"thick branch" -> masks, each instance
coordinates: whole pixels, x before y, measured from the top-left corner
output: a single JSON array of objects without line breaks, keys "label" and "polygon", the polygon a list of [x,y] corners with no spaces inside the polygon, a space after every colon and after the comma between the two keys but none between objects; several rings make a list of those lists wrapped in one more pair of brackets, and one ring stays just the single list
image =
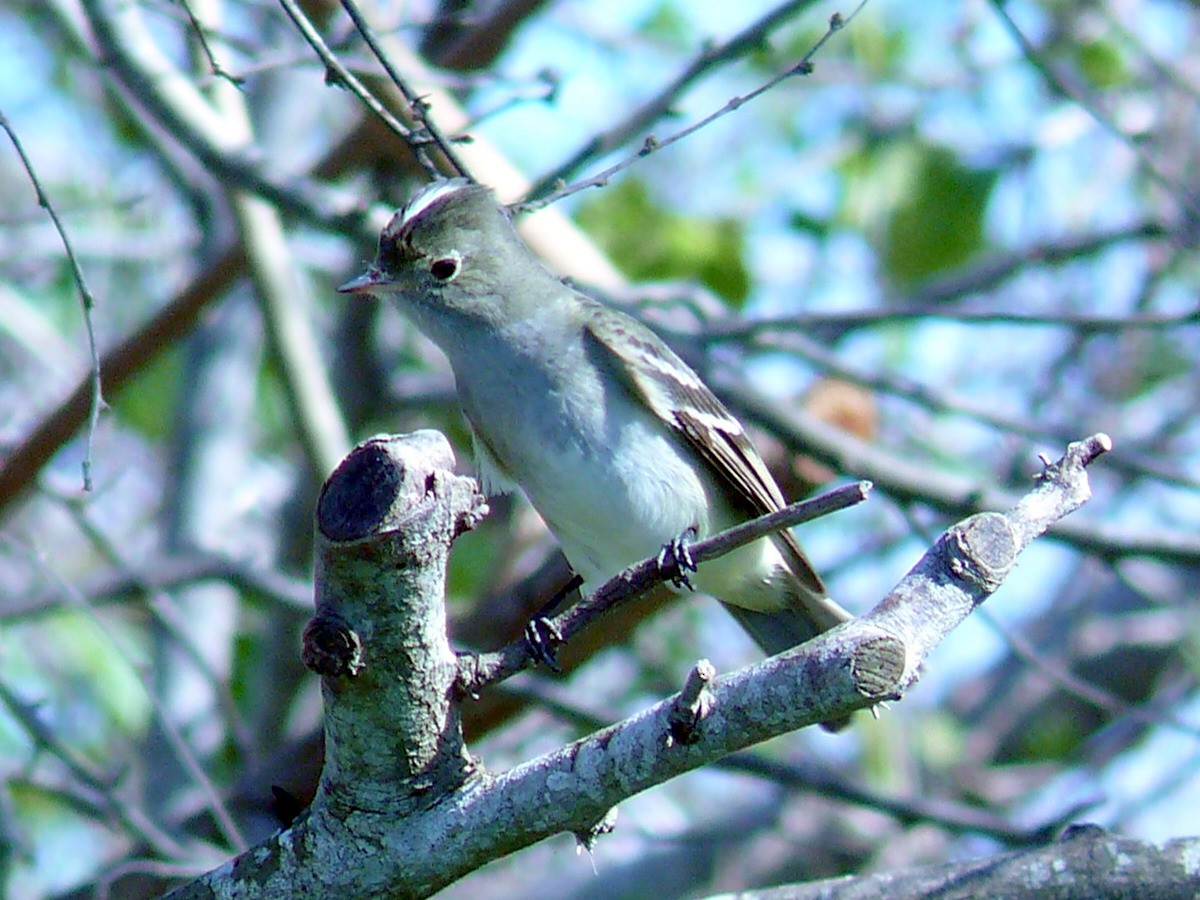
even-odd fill
[{"label": "thick branch", "polygon": [[1197,863],[1200,841],[1194,838],[1173,840],[1160,847],[1115,835],[1093,825],[1070,828],[1059,841],[1040,848],[1018,851],[991,858],[967,860],[775,888],[752,893],[753,900],[853,900],[870,897],[886,897],[895,900],[937,897],[1060,897],[1067,898],[1138,897],[1175,898],[1194,897],[1200,873]]},{"label": "thick branch", "polygon": [[457,706],[449,701],[457,664],[447,639],[444,604],[445,570],[451,541],[486,509],[471,480],[453,474],[453,455],[446,440],[435,432],[420,432],[401,438],[371,439],[355,449],[329,478],[319,498],[317,513],[316,614],[305,630],[304,661],[322,676],[326,713],[326,763],[317,800],[336,811],[367,809],[401,815],[437,784],[443,794],[459,786],[472,769],[463,747]]},{"label": "thick branch", "polygon": [[1103,434],[1070,446],[1062,461],[1047,465],[1037,487],[1008,513],[978,515],[950,529],[876,609],[780,656],[712,680],[706,671],[683,699],[672,697],[623,722],[494,777],[481,771],[463,749],[452,688],[455,668],[444,633],[444,613],[439,600],[449,542],[480,515],[479,496],[452,472],[445,440],[426,431],[407,439],[371,440],[353,453],[325,487],[319,510],[318,614],[307,631],[306,660],[324,673],[328,757],[320,791],[307,816],[287,831],[177,892],[176,896],[426,896],[492,860],[562,831],[594,836],[615,805],[629,796],[763,740],[900,695],[916,679],[922,660],[946,634],[999,586],[1023,547],[1090,496],[1084,467],[1111,445]]}]

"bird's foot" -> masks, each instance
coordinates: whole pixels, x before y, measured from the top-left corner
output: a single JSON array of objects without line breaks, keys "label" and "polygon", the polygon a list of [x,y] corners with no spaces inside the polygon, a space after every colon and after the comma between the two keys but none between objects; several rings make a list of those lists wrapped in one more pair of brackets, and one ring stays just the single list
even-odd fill
[{"label": "bird's foot", "polygon": [[562,668],[559,664],[555,654],[556,648],[564,642],[562,635],[552,621],[542,616],[537,616],[529,621],[524,630],[524,638],[531,654],[537,662],[543,664],[556,674],[562,674]]},{"label": "bird's foot", "polygon": [[677,588],[686,588],[691,591],[696,590],[687,573],[697,571],[697,566],[691,554],[690,545],[698,533],[695,526],[689,526],[684,532],[664,545],[657,559],[657,563],[661,573]]},{"label": "bird's foot", "polygon": [[525,627],[524,636],[532,656],[555,673],[561,673],[562,669],[558,663],[555,654],[556,648],[566,641],[550,618],[560,610],[568,597],[582,586],[584,580],[577,574],[573,572],[570,578],[538,611]]}]

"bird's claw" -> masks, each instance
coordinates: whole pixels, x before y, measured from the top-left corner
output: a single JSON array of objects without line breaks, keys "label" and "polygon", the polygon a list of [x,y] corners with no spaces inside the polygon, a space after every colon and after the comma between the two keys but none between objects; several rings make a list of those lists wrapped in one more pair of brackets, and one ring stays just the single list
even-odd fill
[{"label": "bird's claw", "polygon": [[659,570],[667,575],[672,585],[677,588],[686,588],[690,591],[696,590],[687,573],[697,571],[697,566],[691,552],[690,545],[697,533],[696,528],[692,526],[663,546],[657,559]]},{"label": "bird's claw", "polygon": [[529,621],[524,630],[524,637],[533,657],[556,674],[561,674],[562,670],[555,656],[555,648],[564,642],[563,636],[550,620],[542,616],[537,616]]}]

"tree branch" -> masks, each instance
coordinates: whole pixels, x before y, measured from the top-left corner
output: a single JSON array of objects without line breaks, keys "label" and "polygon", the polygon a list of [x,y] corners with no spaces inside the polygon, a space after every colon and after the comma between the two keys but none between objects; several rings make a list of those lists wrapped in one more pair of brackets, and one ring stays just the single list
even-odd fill
[{"label": "tree branch", "polygon": [[645,135],[648,128],[669,113],[679,98],[703,76],[762,47],[773,32],[805,11],[813,4],[812,0],[789,0],[755,20],[723,44],[706,46],[700,54],[662,90],[622,120],[605,131],[592,137],[587,143],[530,188],[527,195],[529,201],[539,200],[575,174],[590,161],[604,156]]},{"label": "tree branch", "polygon": [[[806,454],[839,470],[853,472],[869,479],[877,488],[899,498],[920,502],[950,515],[965,515],[1015,503],[1012,492],[991,488],[970,478],[931,471],[929,466],[918,465],[860,439],[801,410],[782,411],[751,390],[722,383],[714,385],[718,393],[742,418],[767,428],[796,452]],[[1193,563],[1200,562],[1200,536],[1181,528],[1172,530],[1124,527],[1101,522],[1065,521],[1055,524],[1051,536],[1077,548],[1107,559],[1134,556],[1153,556],[1163,561]]]},{"label": "tree branch", "polygon": [[[456,534],[475,523],[483,508],[471,481],[452,474],[453,459],[441,435],[424,431],[405,438],[374,439],[356,449],[327,482],[318,506],[317,614],[306,631],[305,661],[323,674],[328,755],[320,789],[306,817],[236,860],[175,892],[174,897],[355,895],[426,896],[487,862],[562,831],[594,837],[611,826],[611,808],[631,795],[771,737],[901,695],[916,679],[927,653],[1000,585],[1023,547],[1090,497],[1085,467],[1111,446],[1104,434],[1070,445],[1062,461],[1046,465],[1036,487],[1009,512],[979,514],[951,528],[874,610],[786,653],[718,678],[696,677],[686,703],[673,696],[633,717],[499,775],[488,774],[464,749],[453,685],[457,670],[446,639],[442,594],[449,544]],[[689,720],[679,740],[683,707]]]},{"label": "tree branch", "polygon": [[1070,897],[1085,898],[1149,896],[1167,898],[1194,897],[1197,875],[1195,861],[1200,842],[1194,838],[1171,840],[1161,847],[1146,842],[1120,837],[1094,825],[1069,828],[1059,841],[1037,849],[1017,851],[997,857],[959,861],[774,888],[754,892],[753,900],[848,900],[865,897],[887,897],[896,900],[936,897]]},{"label": "tree branch", "polygon": [[[691,545],[689,551],[694,561],[699,563],[716,558],[774,532],[806,522],[866,500],[871,488],[870,482],[859,482],[823,493],[815,498],[791,504],[783,509],[741,524]],[[547,622],[546,626],[555,642],[565,643],[604,615],[640,597],[657,585],[678,576],[678,569],[665,567],[659,557],[655,556],[629,567],[599,587],[590,595]],[[464,657],[460,685],[465,694],[475,695],[486,686],[505,680],[521,670],[535,665],[539,658],[528,640],[520,639],[493,653],[471,654]]]},{"label": "tree branch", "polygon": [[4,113],[0,109],[0,126],[8,135],[34,189],[39,206],[45,209],[60,239],[80,297],[91,363],[89,407],[82,469],[83,489],[90,492],[93,486],[91,472],[93,439],[101,410],[104,406],[101,372],[101,363],[92,312],[96,304],[95,298],[87,284],[81,267],[65,227],[43,186],[15,130]]}]

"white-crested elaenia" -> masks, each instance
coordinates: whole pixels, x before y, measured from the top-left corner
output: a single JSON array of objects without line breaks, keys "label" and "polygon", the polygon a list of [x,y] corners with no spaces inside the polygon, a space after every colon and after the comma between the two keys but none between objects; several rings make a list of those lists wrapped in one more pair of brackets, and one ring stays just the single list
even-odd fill
[{"label": "white-crested elaenia", "polygon": [[[637,321],[567,286],[546,269],[517,234],[489,189],[463,179],[437,181],[416,194],[383,230],[374,264],[339,290],[391,300],[446,354],[455,374],[459,399],[472,430],[479,472],[489,493],[520,487],[558,539],[572,567],[593,587],[690,531],[700,538],[785,505],[781,491],[737,420],[695,374],[658,336]],[[783,651],[850,618],[831,598],[792,534],[785,531],[703,564],[692,578],[697,588],[721,600],[768,655]]]}]

